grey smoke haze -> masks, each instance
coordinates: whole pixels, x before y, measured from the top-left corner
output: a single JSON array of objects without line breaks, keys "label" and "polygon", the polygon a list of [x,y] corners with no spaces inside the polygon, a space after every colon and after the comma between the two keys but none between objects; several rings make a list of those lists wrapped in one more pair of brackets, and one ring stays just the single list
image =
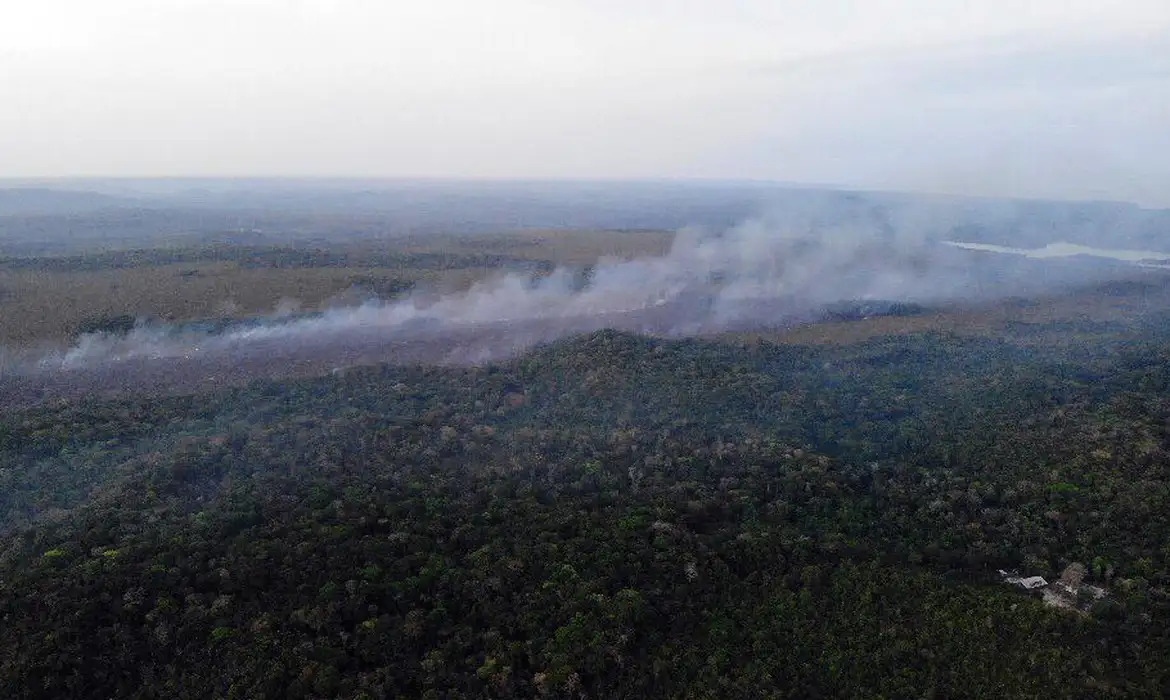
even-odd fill
[{"label": "grey smoke haze", "polygon": [[820,230],[830,225],[878,232],[904,229],[924,231],[935,240],[952,239],[1014,247],[1041,247],[1056,240],[1103,248],[1156,249],[1170,238],[1170,209],[1147,209],[1131,203],[1100,201],[1075,202],[980,198],[888,192],[866,192],[743,181],[502,181],[434,180],[166,179],[136,180],[85,179],[0,189],[0,241],[7,256],[64,255],[154,246],[232,244],[324,246],[363,240],[382,240],[392,249],[395,237],[405,235],[494,233],[528,229],[640,229],[673,230],[693,224],[720,231],[767,210],[770,225],[791,230]]},{"label": "grey smoke haze", "polygon": [[866,3],[818,0],[706,2],[699,0],[529,0],[396,2],[313,0],[44,0],[7,3],[0,26],[0,176],[373,176],[502,178],[743,178],[1020,197],[1107,198],[1170,206],[1170,4],[1162,0],[984,0],[874,0]]},{"label": "grey smoke haze", "polygon": [[[456,294],[437,295],[421,291],[402,301],[376,301],[308,316],[289,315],[285,309],[269,317],[216,330],[143,324],[126,335],[86,334],[73,347],[43,355],[36,364],[40,370],[69,370],[135,360],[254,357],[273,352],[282,355],[348,356],[337,348],[360,346],[374,353],[366,358],[434,362],[478,362],[501,359],[536,344],[574,333],[610,327],[669,335],[682,335],[740,328],[775,327],[812,320],[827,305],[842,301],[873,300],[930,304],[1050,291],[1136,271],[1129,266],[1091,264],[1085,260],[1063,266],[1016,256],[965,250],[933,240],[929,235],[937,225],[929,210],[906,210],[892,220],[866,221],[867,208],[831,216],[812,206],[804,211],[784,210],[717,233],[695,228],[680,230],[667,256],[629,260],[603,260],[589,270],[561,268],[544,277],[503,273]],[[431,344],[427,354],[395,358],[393,344],[407,341]]]}]

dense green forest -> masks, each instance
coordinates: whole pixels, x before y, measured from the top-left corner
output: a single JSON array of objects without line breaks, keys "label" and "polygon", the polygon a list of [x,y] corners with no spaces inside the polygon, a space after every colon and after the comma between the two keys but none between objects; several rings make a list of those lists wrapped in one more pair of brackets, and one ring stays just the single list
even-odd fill
[{"label": "dense green forest", "polygon": [[[262,382],[209,395],[55,403],[0,413],[0,684],[6,697],[256,698],[513,697],[1159,697],[1170,690],[1170,485],[1170,317],[1160,316],[1124,330],[1107,323],[1015,329],[1015,341],[928,333],[833,346],[656,339],[605,331],[544,347],[506,364],[478,368],[366,367],[314,379]],[[1075,561],[1107,595],[1064,610],[1000,579],[999,568],[1054,579]]]}]

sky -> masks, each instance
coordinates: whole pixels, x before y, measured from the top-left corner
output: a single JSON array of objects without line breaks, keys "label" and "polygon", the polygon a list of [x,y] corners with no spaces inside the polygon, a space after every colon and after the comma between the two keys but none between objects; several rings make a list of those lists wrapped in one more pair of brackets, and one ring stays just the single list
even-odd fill
[{"label": "sky", "polygon": [[982,195],[1123,200],[1170,207],[1170,3],[1165,0],[709,0],[5,0],[0,18],[0,177],[115,176],[227,176],[750,179]]}]

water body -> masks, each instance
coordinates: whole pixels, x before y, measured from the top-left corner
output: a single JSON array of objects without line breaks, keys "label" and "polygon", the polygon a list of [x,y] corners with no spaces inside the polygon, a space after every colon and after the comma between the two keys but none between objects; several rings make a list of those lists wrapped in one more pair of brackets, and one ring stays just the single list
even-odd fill
[{"label": "water body", "polygon": [[1078,256],[1088,256],[1142,264],[1154,265],[1159,262],[1170,262],[1170,253],[1147,251],[1096,248],[1079,244],[1064,242],[1051,243],[1041,248],[1034,249],[1018,248],[990,244],[954,241],[943,241],[945,245],[967,250],[1019,255],[1035,259],[1060,258]]}]

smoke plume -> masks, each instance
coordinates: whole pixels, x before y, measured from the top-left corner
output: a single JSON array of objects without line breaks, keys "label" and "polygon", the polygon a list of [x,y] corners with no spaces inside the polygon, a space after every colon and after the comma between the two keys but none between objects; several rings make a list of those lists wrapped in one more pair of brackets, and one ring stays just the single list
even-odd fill
[{"label": "smoke plume", "polygon": [[667,256],[626,260],[604,259],[586,269],[560,268],[545,276],[502,274],[477,283],[462,292],[436,296],[419,293],[393,303],[377,300],[315,314],[294,314],[288,307],[271,316],[221,326],[140,324],[123,335],[96,333],[83,335],[73,346],[42,355],[35,364],[38,370],[68,370],[118,362],[168,359],[261,358],[274,362],[308,356],[328,358],[332,351],[339,362],[392,360],[483,363],[565,335],[607,327],[666,335],[683,335],[753,327],[775,327],[816,319],[818,312],[834,302],[876,300],[930,304],[1033,292],[1115,271],[1075,265],[1060,268],[1022,256],[1001,255],[939,243],[925,222],[870,222],[858,225],[856,216],[834,221],[758,218],[718,233],[696,228],[679,230]]}]

